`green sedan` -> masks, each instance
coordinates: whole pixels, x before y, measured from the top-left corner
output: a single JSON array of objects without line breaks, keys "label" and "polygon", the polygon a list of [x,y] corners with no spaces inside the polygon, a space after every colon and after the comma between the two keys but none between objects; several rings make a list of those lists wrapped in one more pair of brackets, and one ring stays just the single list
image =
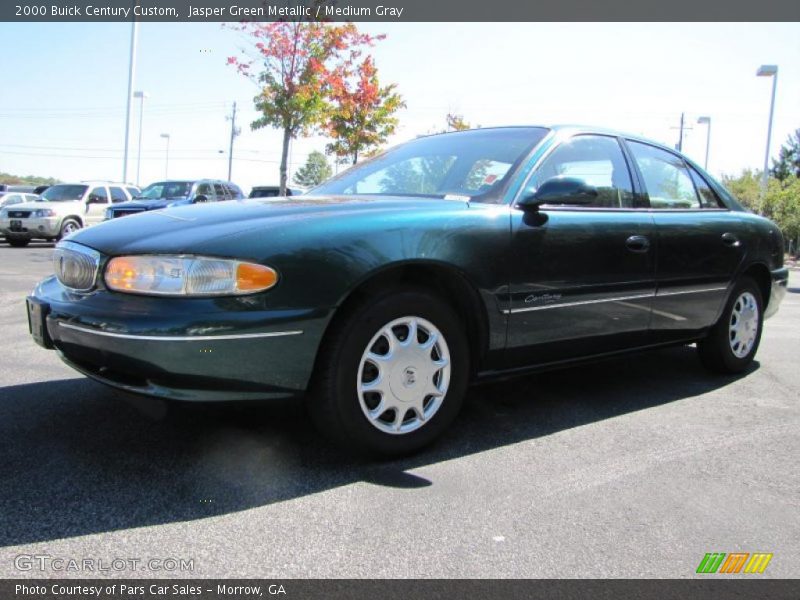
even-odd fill
[{"label": "green sedan", "polygon": [[723,187],[689,159],[660,144],[611,131],[573,127],[512,127],[466,131],[418,138],[353,167],[303,196],[193,205],[148,212],[81,230],[58,244],[54,254],[54,275],[39,283],[27,302],[32,337],[81,373],[118,389],[170,399],[192,401],[294,397],[305,400],[318,428],[336,440],[372,454],[398,455],[415,451],[436,439],[456,417],[470,383],[660,346],[696,343],[701,361],[714,372],[743,372],[757,352],[764,319],[776,311],[787,288],[782,236],[773,222],[745,211]]}]

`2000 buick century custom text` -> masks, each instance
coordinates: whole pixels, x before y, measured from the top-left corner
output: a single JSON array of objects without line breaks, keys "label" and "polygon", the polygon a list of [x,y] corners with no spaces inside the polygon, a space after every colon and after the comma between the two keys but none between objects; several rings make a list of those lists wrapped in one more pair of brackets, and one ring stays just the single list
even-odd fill
[{"label": "2000 buick century custom text", "polygon": [[611,131],[562,126],[483,129],[418,138],[352,168],[304,196],[177,207],[112,221],[78,232],[58,244],[54,254],[55,275],[41,282],[28,299],[30,331],[40,345],[56,349],[65,362],[97,381],[133,392],[184,400],[305,397],[318,427],[333,437],[370,452],[402,455],[434,440],[456,416],[470,382],[639,349],[696,342],[702,363],[717,372],[743,371],[757,352],[764,318],[775,312],[786,290],[788,272],[783,266],[783,237],[773,222],[745,211],[729,193],[693,162],[662,145]]}]

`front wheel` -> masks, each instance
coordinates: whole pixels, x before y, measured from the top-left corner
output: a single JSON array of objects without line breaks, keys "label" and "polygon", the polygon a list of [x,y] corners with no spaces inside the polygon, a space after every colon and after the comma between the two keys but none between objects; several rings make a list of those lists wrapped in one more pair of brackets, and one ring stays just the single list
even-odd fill
[{"label": "front wheel", "polygon": [[454,419],[461,407],[468,383],[469,353],[464,327],[451,308],[440,298],[425,291],[401,289],[361,303],[339,318],[326,338],[310,400],[310,410],[318,428],[338,442],[384,456],[397,456],[410,453],[432,442]]},{"label": "front wheel", "polygon": [[706,367],[715,372],[727,374],[739,373],[745,370],[753,360],[760,342],[763,325],[763,299],[759,288],[755,281],[748,277],[743,277],[735,285],[721,317],[705,339],[699,342],[697,346],[701,361]]},{"label": "front wheel", "polygon": [[79,222],[73,219],[65,219],[61,227],[58,239],[60,240],[81,229],[81,226]]}]

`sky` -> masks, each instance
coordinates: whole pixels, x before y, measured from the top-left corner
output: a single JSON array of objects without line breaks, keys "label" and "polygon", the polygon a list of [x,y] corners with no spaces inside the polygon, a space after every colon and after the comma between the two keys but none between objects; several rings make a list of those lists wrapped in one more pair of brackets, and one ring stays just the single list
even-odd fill
[{"label": "sky", "polygon": [[[388,36],[372,50],[383,83],[396,83],[407,105],[398,115],[401,123],[388,146],[444,128],[447,112],[459,113],[474,126],[565,123],[595,125],[640,134],[674,147],[682,111],[685,115],[684,153],[703,165],[706,147],[706,126],[697,124],[698,116],[711,116],[710,171],[715,176],[763,166],[772,80],[754,75],[760,64],[778,64],[779,70],[771,151],[773,157],[791,132],[800,127],[800,23],[771,24],[689,23],[569,24],[531,23],[361,23],[362,31]],[[54,177],[66,181],[122,178],[128,66],[131,25],[127,23],[1,23],[0,28],[0,172]],[[134,100],[127,180],[143,185],[162,178],[227,178],[231,107],[236,101],[241,134],[235,140],[231,178],[247,192],[251,186],[277,184],[282,133],[270,129],[250,130],[256,86],[225,63],[249,43],[241,34],[217,23],[143,23],[139,30],[135,89],[147,92],[141,116],[141,158],[139,162],[140,100]],[[311,150],[324,150],[325,137],[295,139],[291,148],[290,174],[302,165]],[[169,166],[163,133],[170,134]]]}]

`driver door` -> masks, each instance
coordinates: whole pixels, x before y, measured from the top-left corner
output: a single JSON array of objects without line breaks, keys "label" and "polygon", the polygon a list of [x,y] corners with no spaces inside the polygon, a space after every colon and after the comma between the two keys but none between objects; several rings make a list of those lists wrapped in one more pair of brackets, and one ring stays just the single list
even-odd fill
[{"label": "driver door", "polygon": [[105,212],[109,205],[109,196],[108,188],[104,186],[95,186],[90,191],[86,198],[86,212],[84,218],[85,226],[96,224],[104,220]]},{"label": "driver door", "polygon": [[546,181],[554,177],[579,178],[598,192],[591,203],[578,206],[544,204],[537,209],[513,207],[512,212],[511,273],[508,317],[507,356],[515,366],[546,363],[607,352],[645,343],[655,285],[655,245],[653,220],[646,209],[637,209],[637,205],[646,202],[634,186],[629,166],[619,140],[615,137],[600,135],[579,135],[562,142],[539,165],[522,191],[520,198],[530,196]]}]

